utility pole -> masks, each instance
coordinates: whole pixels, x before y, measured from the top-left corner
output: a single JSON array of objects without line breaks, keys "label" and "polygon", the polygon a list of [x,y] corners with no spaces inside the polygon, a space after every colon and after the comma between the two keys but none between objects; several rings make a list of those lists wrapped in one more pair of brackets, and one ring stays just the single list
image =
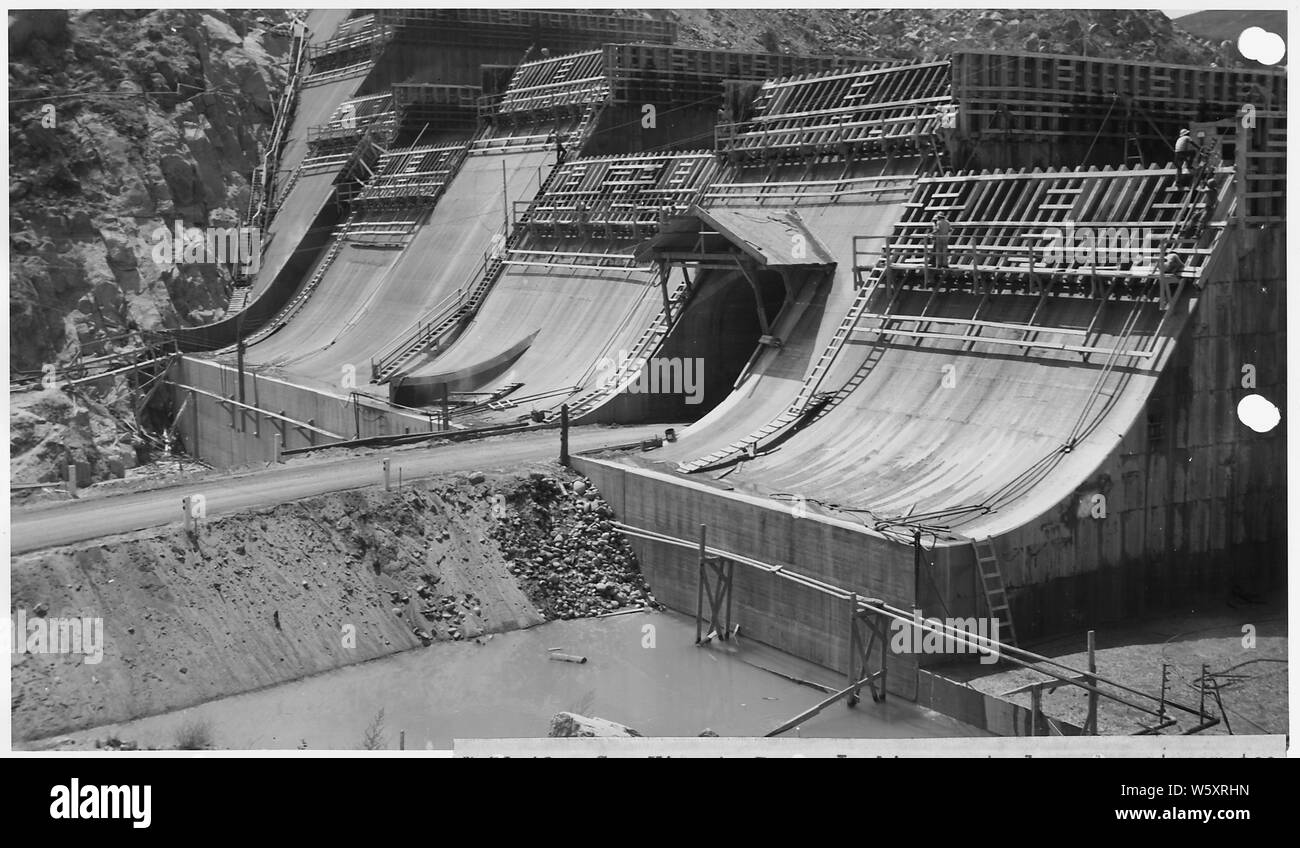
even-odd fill
[{"label": "utility pole", "polygon": [[570,467],[569,446],[569,409],[567,404],[561,406],[560,415],[560,464],[566,467]]},{"label": "utility pole", "polygon": [[243,313],[242,309],[237,319],[237,344],[236,348],[237,356],[238,400],[241,406],[239,432],[245,432],[246,412],[246,407],[244,371],[244,356],[246,347],[243,335]]},{"label": "utility pole", "polygon": [[913,538],[914,554],[914,604],[918,609],[922,609],[921,598],[921,577],[923,553],[922,538],[921,532],[918,528],[914,528]]}]

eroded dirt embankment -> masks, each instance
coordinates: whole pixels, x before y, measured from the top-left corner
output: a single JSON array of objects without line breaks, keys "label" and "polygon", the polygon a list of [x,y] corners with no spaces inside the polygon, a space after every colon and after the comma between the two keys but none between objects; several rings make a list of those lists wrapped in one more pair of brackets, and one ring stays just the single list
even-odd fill
[{"label": "eroded dirt embankment", "polygon": [[287,681],[446,639],[474,639],[489,633],[528,627],[550,618],[585,615],[655,602],[642,583],[632,551],[607,523],[612,514],[599,498],[573,492],[574,479],[554,466],[539,465],[507,474],[445,475],[391,492],[375,489],[338,493],[202,523],[192,535],[181,526],[12,558],[12,612],[23,609],[28,619],[86,617],[103,619],[103,658],[93,665],[77,654],[13,653],[12,730],[15,742],[143,716]]}]

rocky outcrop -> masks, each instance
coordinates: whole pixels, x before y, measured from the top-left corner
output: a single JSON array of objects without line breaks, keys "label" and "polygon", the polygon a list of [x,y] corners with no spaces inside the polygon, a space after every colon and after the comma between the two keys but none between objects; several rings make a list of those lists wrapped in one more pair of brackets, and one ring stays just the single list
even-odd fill
[{"label": "rocky outcrop", "polygon": [[621,724],[601,718],[583,716],[568,712],[560,712],[552,720],[548,736],[553,738],[572,737],[621,737],[625,738],[642,737],[642,734],[633,729]]},{"label": "rocky outcrop", "polygon": [[269,28],[288,14],[161,9],[152,11],[112,10],[19,12],[10,14],[10,263],[11,370],[27,371],[73,358],[80,347],[133,328],[153,329],[210,321],[225,313],[230,276],[224,265],[177,263],[154,250],[160,232],[238,218],[248,201],[247,179],[258,162],[262,140],[273,119],[273,98],[285,81],[278,61],[289,45]]},{"label": "rocky outcrop", "polygon": [[11,479],[19,483],[57,482],[66,478],[68,464],[77,467],[78,485],[85,486],[94,481],[118,477],[137,465],[140,447],[123,428],[116,426],[115,421],[132,416],[130,405],[122,401],[123,393],[112,394],[106,403],[70,396],[57,388],[23,393],[12,397],[10,421]]},{"label": "rocky outcrop", "polygon": [[503,519],[493,528],[492,535],[510,561],[510,570],[526,588],[532,602],[550,619],[569,619],[626,608],[658,605],[637,567],[635,556],[622,535],[612,526],[613,512],[586,480],[578,480],[568,487],[560,479],[539,475],[518,486],[497,504]]}]

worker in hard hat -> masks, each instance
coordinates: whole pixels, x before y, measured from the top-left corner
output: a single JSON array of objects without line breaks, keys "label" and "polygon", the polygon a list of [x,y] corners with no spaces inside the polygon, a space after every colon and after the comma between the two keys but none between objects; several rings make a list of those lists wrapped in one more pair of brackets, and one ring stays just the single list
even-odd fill
[{"label": "worker in hard hat", "polygon": [[1189,175],[1193,174],[1196,155],[1199,151],[1199,145],[1192,139],[1190,130],[1183,128],[1174,146],[1175,162],[1179,179],[1183,177],[1185,166]]},{"label": "worker in hard hat", "polygon": [[1164,257],[1161,263],[1159,278],[1159,294],[1160,300],[1159,309],[1164,312],[1171,306],[1172,302],[1171,286],[1176,279],[1181,289],[1181,273],[1185,265],[1180,255],[1175,251],[1170,250]]},{"label": "worker in hard hat", "polygon": [[949,248],[952,231],[952,225],[944,213],[940,211],[932,221],[932,246],[933,266],[937,268],[947,268],[949,263]]}]

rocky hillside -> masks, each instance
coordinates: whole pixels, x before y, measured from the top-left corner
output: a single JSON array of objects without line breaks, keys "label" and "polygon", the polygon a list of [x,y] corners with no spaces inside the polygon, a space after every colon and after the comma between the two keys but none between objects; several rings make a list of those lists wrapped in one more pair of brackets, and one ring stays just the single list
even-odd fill
[{"label": "rocky hillside", "polygon": [[11,371],[39,369],[44,363],[67,361],[81,345],[139,327],[149,329],[211,320],[225,311],[226,271],[211,265],[158,264],[152,256],[158,227],[235,225],[248,202],[247,179],[258,159],[260,144],[273,119],[273,102],[284,81],[279,62],[288,47],[288,39],[269,30],[288,16],[284,11],[113,10],[9,12],[10,275]]},{"label": "rocky hillside", "polygon": [[1018,9],[679,9],[630,11],[625,14],[678,21],[680,43],[692,46],[805,53],[851,54],[887,58],[934,58],[962,49],[988,49],[1064,53],[1113,58],[1141,58],[1159,62],[1207,64],[1216,60],[1215,43],[1187,33],[1161,12],[1148,10]]}]

